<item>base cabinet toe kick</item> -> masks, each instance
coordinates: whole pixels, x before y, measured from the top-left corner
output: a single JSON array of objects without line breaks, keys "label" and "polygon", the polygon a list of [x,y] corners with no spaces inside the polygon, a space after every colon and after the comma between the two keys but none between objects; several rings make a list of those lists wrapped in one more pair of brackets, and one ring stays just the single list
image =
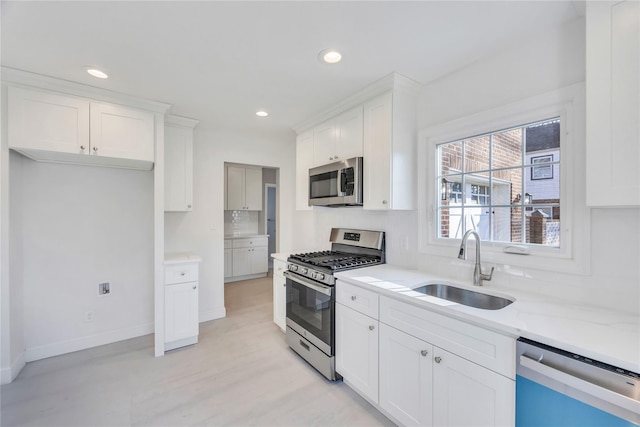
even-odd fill
[{"label": "base cabinet toe kick", "polygon": [[336,343],[336,369],[348,385],[398,425],[443,426],[515,426],[515,337],[507,336],[401,301],[388,297],[338,279],[336,283],[337,292]]}]

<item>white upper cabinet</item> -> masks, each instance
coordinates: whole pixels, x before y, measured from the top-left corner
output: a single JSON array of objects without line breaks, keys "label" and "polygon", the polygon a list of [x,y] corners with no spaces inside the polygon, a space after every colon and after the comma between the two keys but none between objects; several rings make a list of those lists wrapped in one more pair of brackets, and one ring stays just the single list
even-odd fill
[{"label": "white upper cabinet", "polygon": [[9,87],[8,106],[9,147],[35,160],[143,169],[151,169],[154,161],[154,114],[151,112],[64,94],[13,87]]},{"label": "white upper cabinet", "polygon": [[165,121],[165,211],[172,212],[191,211],[193,204],[193,131],[197,121],[189,119],[168,116]]},{"label": "white upper cabinet", "polygon": [[637,163],[640,158],[640,64],[640,4],[636,1],[600,1],[586,3],[586,48],[587,144],[587,204],[591,206],[640,206],[640,170]]},{"label": "white upper cabinet", "polygon": [[362,105],[348,111],[315,127],[313,131],[313,165],[318,166],[348,159],[354,157],[362,156],[363,150],[363,116]]},{"label": "white upper cabinet", "polygon": [[116,105],[99,102],[90,102],[90,147],[92,155],[148,161],[153,162],[154,158],[154,118],[152,113]]},{"label": "white upper cabinet", "polygon": [[415,208],[416,162],[415,92],[399,89],[394,89],[364,104],[364,150],[363,173],[363,208],[373,210],[409,210]]},{"label": "white upper cabinet", "polygon": [[247,168],[239,166],[226,166],[226,197],[225,210],[245,210],[262,211],[262,168]]},{"label": "white upper cabinet", "polygon": [[314,153],[314,138],[313,131],[309,131],[298,135],[296,142],[296,210],[309,210],[313,209],[309,205],[309,169],[313,167],[314,163],[313,157]]}]

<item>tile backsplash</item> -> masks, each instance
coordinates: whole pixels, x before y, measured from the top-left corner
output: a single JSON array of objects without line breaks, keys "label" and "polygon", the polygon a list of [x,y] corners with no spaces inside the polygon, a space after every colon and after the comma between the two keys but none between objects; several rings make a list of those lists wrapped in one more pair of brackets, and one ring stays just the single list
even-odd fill
[{"label": "tile backsplash", "polygon": [[251,211],[233,210],[224,212],[225,230],[225,235],[257,234],[259,227],[259,211]]}]

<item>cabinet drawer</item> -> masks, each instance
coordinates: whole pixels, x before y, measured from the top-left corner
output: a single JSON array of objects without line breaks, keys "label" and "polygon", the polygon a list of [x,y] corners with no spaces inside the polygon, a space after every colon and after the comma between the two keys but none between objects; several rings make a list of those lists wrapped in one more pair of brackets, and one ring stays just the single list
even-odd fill
[{"label": "cabinet drawer", "polygon": [[267,246],[269,240],[265,237],[259,237],[257,238],[247,238],[233,239],[233,248],[247,248],[261,246]]},{"label": "cabinet drawer", "polygon": [[178,264],[165,266],[165,285],[189,282],[193,282],[198,281],[198,265],[194,263],[185,264]]},{"label": "cabinet drawer", "polygon": [[466,359],[515,380],[515,339],[489,330],[438,314],[417,306],[381,296],[380,301],[380,321],[434,345],[458,355]]},{"label": "cabinet drawer", "polygon": [[378,293],[358,287],[342,281],[338,280],[336,284],[336,301],[347,307],[349,307],[357,311],[375,319],[378,319],[379,308],[378,305]]}]

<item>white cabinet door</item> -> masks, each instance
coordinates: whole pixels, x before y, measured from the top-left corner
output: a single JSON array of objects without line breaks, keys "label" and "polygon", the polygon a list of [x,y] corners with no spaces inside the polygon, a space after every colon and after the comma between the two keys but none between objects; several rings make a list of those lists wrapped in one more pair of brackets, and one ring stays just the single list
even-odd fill
[{"label": "white cabinet door", "polygon": [[335,131],[335,126],[333,120],[322,123],[313,129],[313,150],[314,166],[318,166],[334,162],[335,140],[336,140]]},{"label": "white cabinet door", "polygon": [[251,269],[252,260],[251,255],[252,248],[240,248],[238,249],[233,249],[232,264],[233,276],[242,276],[252,274]]},{"label": "white cabinet door", "polygon": [[378,403],[378,321],[337,303],[336,308],[336,370],[348,384],[374,403]]},{"label": "white cabinet door", "polygon": [[432,425],[433,376],[432,371],[433,346],[425,342],[384,324],[380,324],[380,406],[403,425],[410,426],[428,426]]},{"label": "white cabinet door", "polygon": [[640,158],[640,49],[640,2],[629,1],[608,1],[586,2],[586,62],[587,132],[586,136],[587,172],[587,204],[591,206],[640,206],[640,170],[637,163]]},{"label": "white cabinet door", "polygon": [[283,275],[283,273],[286,269],[286,263],[282,261],[274,259],[273,268],[274,266],[273,279],[273,297],[274,323],[280,327],[283,332],[286,330],[286,280]]},{"label": "white cabinet door", "polygon": [[224,276],[225,278],[234,276],[233,275],[233,250],[229,248],[225,249],[224,250]]},{"label": "white cabinet door", "polygon": [[262,169],[258,168],[245,168],[245,206],[247,210],[257,211],[261,211],[263,202],[262,199],[263,190],[262,185]]},{"label": "white cabinet door", "polygon": [[165,125],[165,211],[171,211],[176,212],[192,210],[193,185],[193,129],[177,126]]},{"label": "white cabinet door", "polygon": [[338,116],[335,121],[336,130],[335,132],[336,140],[335,144],[334,161],[342,161],[350,158],[363,156],[363,109],[362,105]]},{"label": "white cabinet door", "polygon": [[227,210],[243,210],[245,207],[245,169],[241,167],[228,166],[226,171],[227,183],[226,200],[227,198]]},{"label": "white cabinet door", "polygon": [[175,284],[165,286],[165,342],[170,342],[187,338],[193,337],[198,335],[198,289],[197,282],[189,282],[185,283]]},{"label": "white cabinet door", "polygon": [[313,131],[309,131],[298,136],[296,142],[296,210],[309,210],[313,209],[309,205],[309,169],[314,166],[314,138]]},{"label": "white cabinet door", "polygon": [[267,247],[256,247],[251,249],[251,274],[266,273],[268,270],[268,252]]},{"label": "white cabinet door", "polygon": [[89,123],[90,105],[88,100],[81,98],[66,96],[45,92],[34,91],[13,87],[8,87],[8,139],[10,148],[21,149],[32,149],[77,154],[89,153]]},{"label": "white cabinet door", "polygon": [[391,191],[391,147],[392,131],[391,127],[392,101],[392,94],[388,93],[369,102],[364,105],[364,139],[363,184],[363,206],[367,209],[390,209],[392,196]]},{"label": "white cabinet door", "polygon": [[433,383],[434,387],[433,412],[433,424],[437,426],[512,426],[515,422],[515,381],[498,374],[460,357],[434,346]]},{"label": "white cabinet door", "polygon": [[154,162],[154,115],[149,112],[129,108],[117,105],[97,102],[90,102],[90,129],[91,155],[138,160]]}]

